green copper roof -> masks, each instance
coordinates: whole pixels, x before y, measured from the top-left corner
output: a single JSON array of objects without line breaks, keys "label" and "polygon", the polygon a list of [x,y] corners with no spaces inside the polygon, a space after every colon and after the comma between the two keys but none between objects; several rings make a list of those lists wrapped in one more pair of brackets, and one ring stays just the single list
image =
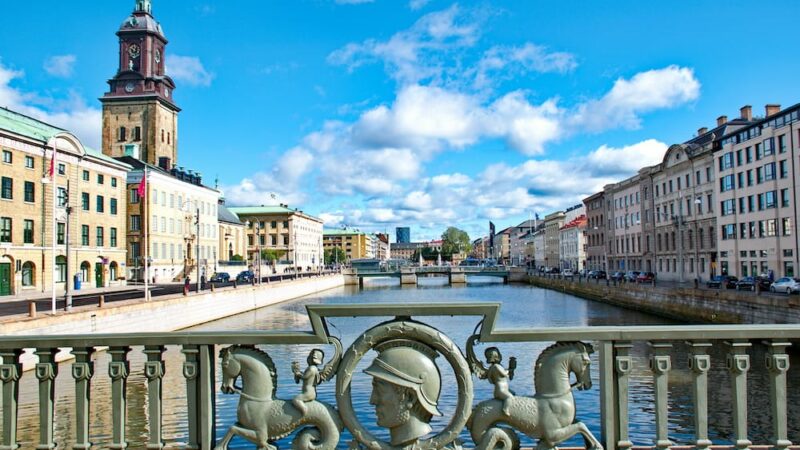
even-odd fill
[{"label": "green copper roof", "polygon": [[368,233],[355,230],[327,229],[323,229],[323,236],[331,236],[354,235],[364,235],[368,234]]},{"label": "green copper roof", "polygon": [[238,215],[272,214],[287,213],[298,213],[300,212],[293,209],[276,205],[272,205],[270,206],[258,206],[236,207],[228,207],[228,210]]},{"label": "green copper roof", "polygon": [[52,126],[41,121],[10,110],[9,109],[0,107],[0,129],[4,129],[17,134],[40,141],[46,142],[55,135],[66,131],[66,130]]}]

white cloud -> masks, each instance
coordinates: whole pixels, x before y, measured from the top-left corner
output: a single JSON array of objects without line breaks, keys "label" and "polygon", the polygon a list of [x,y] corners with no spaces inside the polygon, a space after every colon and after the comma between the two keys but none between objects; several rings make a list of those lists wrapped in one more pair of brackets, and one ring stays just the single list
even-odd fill
[{"label": "white cloud", "polygon": [[71,77],[74,72],[74,66],[77,60],[76,56],[72,54],[65,55],[60,55],[49,57],[45,62],[43,66],[46,72],[52,76],[66,78]]},{"label": "white cloud", "polygon": [[511,46],[496,46],[491,48],[484,53],[475,70],[474,86],[479,89],[485,88],[495,83],[497,79],[507,78],[513,75],[521,75],[527,72],[535,72],[544,73],[553,72],[563,74],[574,70],[578,65],[575,56],[566,52],[549,52],[546,47],[529,42],[519,47]]},{"label": "white cloud", "polygon": [[335,0],[335,3],[340,4],[357,4],[372,3],[375,1],[373,0]]},{"label": "white cloud", "polygon": [[198,57],[174,55],[168,54],[166,60],[166,71],[168,75],[177,81],[183,82],[192,86],[200,86],[209,87],[215,76],[213,73],[207,71]]},{"label": "white cloud", "polygon": [[102,120],[102,115],[99,109],[88,106],[82,97],[72,90],[66,99],[60,99],[23,91],[13,86],[14,80],[24,78],[24,72],[9,68],[0,63],[0,105],[17,112],[24,114],[69,131],[76,135],[84,144],[99,150],[101,143],[100,139]]},{"label": "white cloud", "polygon": [[427,5],[432,0],[410,0],[409,3],[409,8],[413,10],[417,10],[421,9]]},{"label": "white cloud", "polygon": [[654,139],[649,139],[638,143],[620,148],[609,147],[604,145],[589,154],[586,158],[586,164],[590,166],[593,172],[610,175],[618,175],[631,174],[641,168],[654,165],[661,162],[668,147],[666,144]]},{"label": "white cloud", "polygon": [[630,79],[619,78],[613,87],[604,97],[581,105],[572,120],[574,127],[596,132],[616,127],[636,128],[640,126],[640,114],[659,109],[674,107],[698,99],[700,92],[700,84],[691,68],[672,65],[665,68],[639,72]]}]

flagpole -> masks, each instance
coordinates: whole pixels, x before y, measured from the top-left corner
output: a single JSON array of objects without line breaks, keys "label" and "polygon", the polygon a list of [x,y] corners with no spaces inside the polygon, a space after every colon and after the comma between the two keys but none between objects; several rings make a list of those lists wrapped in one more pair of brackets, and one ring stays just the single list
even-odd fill
[{"label": "flagpole", "polygon": [[57,170],[56,166],[57,142],[57,136],[53,140],[50,171],[52,187],[52,271],[51,315],[56,315],[56,277],[57,269],[56,265],[57,257],[56,253],[57,239],[57,221],[56,217],[57,205],[57,187],[56,176]]},{"label": "flagpole", "polygon": [[145,302],[150,300],[149,289],[149,268],[148,259],[149,249],[147,237],[150,225],[148,219],[146,205],[149,198],[147,176],[147,166],[145,166],[143,174],[144,192],[144,196],[142,204],[143,214],[143,221],[147,226],[142,229],[144,244],[144,269]]}]

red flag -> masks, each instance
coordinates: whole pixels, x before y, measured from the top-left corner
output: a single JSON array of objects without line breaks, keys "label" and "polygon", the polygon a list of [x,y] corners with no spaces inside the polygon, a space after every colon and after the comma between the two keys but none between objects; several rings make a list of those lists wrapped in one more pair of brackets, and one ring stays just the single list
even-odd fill
[{"label": "red flag", "polygon": [[54,177],[55,173],[56,149],[54,148],[51,159],[50,164],[49,171],[49,175],[51,178]]},{"label": "red flag", "polygon": [[147,175],[146,171],[145,171],[141,180],[138,186],[137,191],[139,197],[144,197],[146,194],[146,179]]}]

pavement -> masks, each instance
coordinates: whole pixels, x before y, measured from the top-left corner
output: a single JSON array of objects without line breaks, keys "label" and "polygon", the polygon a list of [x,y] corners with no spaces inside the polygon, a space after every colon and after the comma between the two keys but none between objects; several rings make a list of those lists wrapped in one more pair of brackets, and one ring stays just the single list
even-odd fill
[{"label": "pavement", "polygon": [[[101,294],[105,304],[128,300],[139,300],[144,301],[145,293],[143,284],[120,286],[100,288],[90,288],[72,291],[72,306],[76,308],[86,306],[98,306]],[[30,305],[34,304],[37,313],[49,313],[52,309],[52,291],[35,291],[17,295],[0,297],[0,318],[8,318],[8,316],[29,315]],[[151,299],[155,297],[182,293],[184,288],[183,283],[160,283],[153,285],[149,285]],[[289,281],[299,278],[317,277],[318,273],[299,273],[298,275],[290,274],[274,275],[262,278],[262,283],[279,283],[283,281]],[[66,303],[63,291],[59,291],[56,298],[56,311],[60,312],[65,310]],[[235,281],[214,283],[215,289],[234,287]],[[197,292],[197,283],[195,282],[189,285],[189,293]],[[201,291],[206,291],[210,289],[211,283],[207,282]],[[333,272],[323,272],[327,275]]]}]

